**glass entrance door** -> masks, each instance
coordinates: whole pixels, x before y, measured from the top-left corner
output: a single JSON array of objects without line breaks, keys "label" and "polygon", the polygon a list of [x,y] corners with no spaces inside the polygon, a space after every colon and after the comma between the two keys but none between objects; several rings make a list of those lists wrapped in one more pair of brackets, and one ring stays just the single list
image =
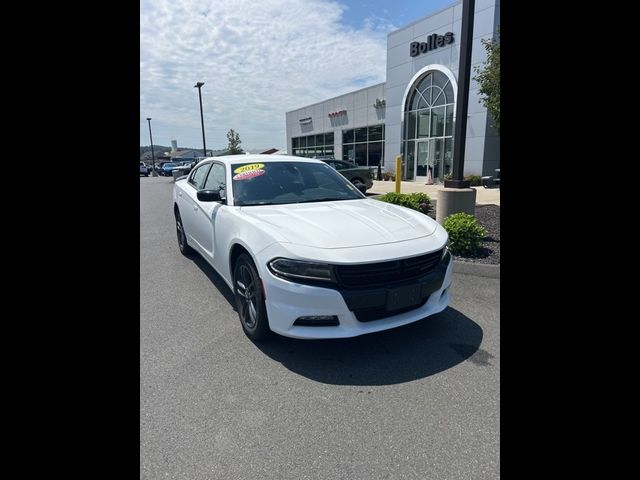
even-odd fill
[{"label": "glass entrance door", "polygon": [[416,177],[426,177],[429,160],[429,154],[430,148],[429,141],[416,141],[417,154]]},{"label": "glass entrance door", "polygon": [[443,138],[430,139],[430,151],[429,166],[431,167],[432,171],[431,171],[434,182],[437,180],[441,182],[443,181],[444,174],[443,171],[444,164],[443,151]]},{"label": "glass entrance door", "polygon": [[406,147],[406,150],[404,166],[404,180],[413,180],[415,177],[415,170],[416,166],[415,157],[415,141],[409,141],[405,143]]}]

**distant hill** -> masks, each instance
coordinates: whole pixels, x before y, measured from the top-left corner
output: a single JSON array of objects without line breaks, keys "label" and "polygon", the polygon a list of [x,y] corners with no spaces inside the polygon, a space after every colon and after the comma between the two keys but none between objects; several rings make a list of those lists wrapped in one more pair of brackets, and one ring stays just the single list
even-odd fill
[{"label": "distant hill", "polygon": [[[171,150],[171,147],[166,147],[163,145],[157,145],[153,144],[153,153],[157,154]],[[140,145],[140,155],[146,152],[151,152],[151,146],[149,145],[144,146]],[[196,148],[190,147],[178,147],[178,149],[183,150],[197,150]],[[199,147],[201,151],[203,147]]]}]

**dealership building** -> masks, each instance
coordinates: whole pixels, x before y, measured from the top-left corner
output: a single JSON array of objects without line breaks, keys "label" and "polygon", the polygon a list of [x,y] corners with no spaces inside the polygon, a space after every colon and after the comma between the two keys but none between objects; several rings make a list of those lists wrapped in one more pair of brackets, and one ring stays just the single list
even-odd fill
[{"label": "dealership building", "polygon": [[[385,171],[395,170],[395,157],[402,154],[402,180],[425,181],[429,170],[435,182],[441,182],[451,171],[457,96],[462,16],[462,2],[457,2],[389,34],[387,40],[386,82],[378,84],[297,109],[286,113],[287,152],[304,157],[328,156],[374,167],[380,163]],[[500,165],[500,142],[486,109],[479,101],[478,84],[472,78],[469,91],[464,174],[492,175]],[[475,0],[471,65],[473,78],[475,66],[481,66],[488,56],[481,40],[498,38],[500,0]]]}]

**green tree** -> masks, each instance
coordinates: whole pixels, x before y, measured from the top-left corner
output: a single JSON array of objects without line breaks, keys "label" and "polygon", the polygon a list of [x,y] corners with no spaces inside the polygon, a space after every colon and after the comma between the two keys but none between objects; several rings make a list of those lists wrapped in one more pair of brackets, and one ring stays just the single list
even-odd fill
[{"label": "green tree", "polygon": [[233,131],[235,130],[231,128],[227,134],[228,142],[227,150],[229,150],[230,154],[240,154],[244,153],[240,145],[242,143],[237,132]]},{"label": "green tree", "polygon": [[499,135],[500,131],[500,55],[499,30],[497,40],[481,40],[487,52],[487,60],[482,67],[476,66],[474,69],[477,74],[474,78],[479,84],[480,101],[487,109],[493,120],[493,124]]}]

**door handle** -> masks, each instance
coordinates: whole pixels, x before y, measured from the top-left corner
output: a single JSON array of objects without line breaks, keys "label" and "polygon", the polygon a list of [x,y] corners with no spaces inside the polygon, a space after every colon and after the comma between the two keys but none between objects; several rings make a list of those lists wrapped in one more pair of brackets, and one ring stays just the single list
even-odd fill
[{"label": "door handle", "polygon": [[180,196],[182,196],[182,192],[178,192],[178,196],[182,197]]},{"label": "door handle", "polygon": [[198,211],[198,207],[197,206],[193,206],[193,209],[196,213]]}]

